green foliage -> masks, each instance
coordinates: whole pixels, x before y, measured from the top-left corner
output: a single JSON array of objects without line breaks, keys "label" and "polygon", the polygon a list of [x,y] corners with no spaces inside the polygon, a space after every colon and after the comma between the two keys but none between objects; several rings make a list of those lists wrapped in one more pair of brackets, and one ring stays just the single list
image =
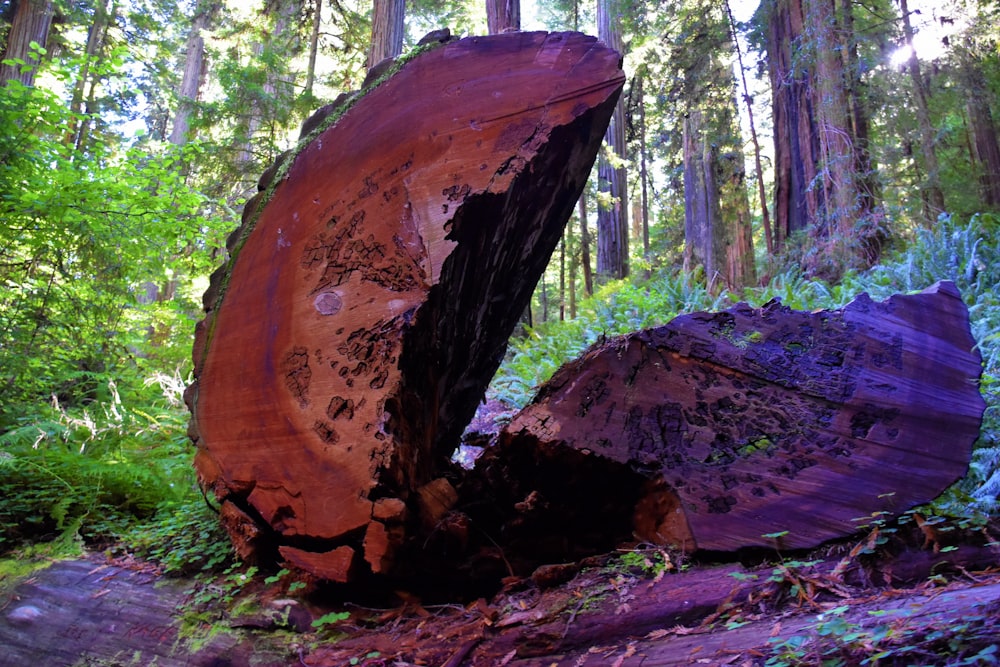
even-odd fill
[{"label": "green foliage", "polygon": [[651,549],[635,549],[626,551],[619,556],[618,561],[619,567],[627,571],[636,571],[647,577],[654,578],[659,577],[668,572],[676,569],[668,554],[658,547]]},{"label": "green foliage", "polygon": [[[63,129],[84,117],[70,112],[52,92],[12,84],[0,90],[0,216],[5,224],[0,227],[0,391],[0,432],[17,427],[18,420],[54,396],[69,407],[107,398],[108,379],[141,378],[134,371],[159,357],[175,365],[187,356],[187,344],[171,335],[176,326],[189,332],[198,308],[191,277],[206,271],[212,261],[206,250],[221,244],[221,230],[205,216],[212,204],[187,184],[185,172],[202,151],[196,143],[183,148],[148,145],[121,149],[101,142],[83,154],[66,143]],[[178,299],[162,299],[169,291],[177,291]]]},{"label": "green foliage", "polygon": [[135,525],[119,536],[121,548],[160,565],[166,573],[174,575],[186,575],[198,572],[212,573],[233,564],[233,553],[227,536],[222,528],[217,513],[211,510],[203,498],[193,493],[179,500],[171,500],[163,502],[152,517]]},{"label": "green foliage", "polygon": [[191,491],[192,485],[185,420],[176,403],[145,404],[143,409],[129,408],[112,382],[108,388],[110,400],[70,412],[54,401],[42,414],[0,436],[0,553],[17,547],[23,542],[78,536],[95,542],[121,534],[132,521],[151,517],[162,503],[178,500]]},{"label": "green foliage", "polygon": [[330,612],[316,619],[311,623],[312,627],[316,628],[320,630],[324,629],[350,617],[350,612]]}]

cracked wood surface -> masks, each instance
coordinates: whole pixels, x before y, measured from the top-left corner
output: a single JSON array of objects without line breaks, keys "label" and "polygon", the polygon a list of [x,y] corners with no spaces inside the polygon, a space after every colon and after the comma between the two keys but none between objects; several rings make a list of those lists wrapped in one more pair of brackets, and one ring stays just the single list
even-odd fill
[{"label": "cracked wood surface", "polygon": [[[966,473],[985,407],[978,385],[982,363],[969,329],[967,309],[953,283],[940,283],[919,294],[894,296],[878,304],[863,294],[839,311],[798,312],[773,302],[757,308],[742,304],[721,312],[683,315],[663,326],[605,342],[559,370],[532,402],[501,432],[498,451],[488,456],[504,468],[493,478],[524,480],[520,489],[503,492],[523,497],[532,493],[553,503],[569,497],[582,508],[599,484],[607,497],[628,498],[623,507],[633,507],[633,528],[641,539],[682,548],[727,551],[753,546],[799,549],[852,533],[874,516],[895,515],[932,500]],[[561,518],[533,528],[536,534],[575,536],[563,527],[595,522],[596,513],[576,520],[572,507],[563,508]],[[578,459],[556,485],[546,475],[529,472],[573,456]],[[621,473],[613,491],[611,471],[623,467],[636,473],[631,478]],[[522,511],[507,526],[520,528],[532,519]],[[581,472],[595,468],[607,471],[602,476]]]},{"label": "cracked wood surface", "polygon": [[390,572],[395,551],[421,519],[414,492],[430,485],[440,497],[442,471],[503,355],[507,341],[585,183],[624,80],[618,53],[579,33],[512,33],[452,41],[406,62],[391,78],[370,90],[294,157],[267,202],[248,202],[244,229],[234,236],[233,259],[214,278],[194,348],[196,382],[188,392],[199,479],[223,504],[223,520],[243,558],[278,557],[329,581],[348,581],[355,569]]}]

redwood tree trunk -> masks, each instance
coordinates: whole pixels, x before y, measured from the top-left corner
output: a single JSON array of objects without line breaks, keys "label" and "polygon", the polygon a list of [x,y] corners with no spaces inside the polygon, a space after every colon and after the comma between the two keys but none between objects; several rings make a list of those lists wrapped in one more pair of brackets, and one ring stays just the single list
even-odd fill
[{"label": "redwood tree trunk", "polygon": [[404,0],[374,0],[372,27],[372,40],[367,61],[367,70],[388,58],[399,56],[402,50],[404,31],[405,5]]},{"label": "redwood tree trunk", "polygon": [[52,0],[17,0],[13,18],[0,61],[10,59],[19,59],[32,66],[23,71],[21,65],[12,65],[0,64],[0,86],[6,86],[9,80],[16,80],[26,86],[33,85],[38,63],[32,55],[31,43],[35,42],[44,49],[46,45],[54,13],[54,6]]},{"label": "redwood tree trunk", "polygon": [[[600,194],[597,209],[597,276],[602,281],[626,277],[629,271],[627,174],[624,164],[626,153],[624,101],[619,99],[605,138],[607,153],[602,152],[598,164],[598,190]],[[622,54],[623,48],[621,31],[620,0],[597,0],[597,25],[599,38],[611,48]]]},{"label": "redwood tree trunk", "polygon": [[487,25],[489,34],[496,34],[508,31],[520,30],[520,0],[486,0]]},{"label": "redwood tree trunk", "polygon": [[961,55],[961,66],[966,92],[966,106],[972,138],[973,153],[979,176],[983,201],[990,208],[1000,208],[1000,145],[998,145],[996,125],[991,111],[987,84],[978,64],[969,52]]},{"label": "redwood tree trunk", "polygon": [[725,274],[726,260],[725,256],[726,242],[725,227],[722,221],[718,187],[714,170],[716,154],[703,126],[701,110],[691,110],[683,121],[684,192],[685,206],[685,272],[694,271],[697,266],[703,267],[705,283],[711,286],[718,286],[727,282]]},{"label": "redwood tree trunk", "polygon": [[775,0],[769,5],[766,46],[774,109],[775,171],[775,246],[778,250],[791,233],[807,229],[818,251],[803,257],[803,268],[813,274],[836,280],[847,267],[865,268],[878,257],[881,239],[868,169],[866,126],[856,121],[865,117],[855,75],[849,69],[853,39],[849,4],[830,0]]},{"label": "redwood tree trunk", "polygon": [[194,352],[196,381],[187,392],[200,482],[221,501],[223,520],[243,557],[277,558],[326,580],[349,581],[359,572],[394,572],[397,553],[411,538],[418,547],[438,531],[457,495],[444,474],[452,469],[449,460],[502,358],[508,337],[525,307],[584,186],[624,80],[617,53],[579,33],[510,33],[450,42],[405,63],[392,77],[330,116],[309,145],[261,179],[262,193],[246,204],[243,227],[230,238],[231,261],[215,274],[205,301],[207,317],[198,327]]}]

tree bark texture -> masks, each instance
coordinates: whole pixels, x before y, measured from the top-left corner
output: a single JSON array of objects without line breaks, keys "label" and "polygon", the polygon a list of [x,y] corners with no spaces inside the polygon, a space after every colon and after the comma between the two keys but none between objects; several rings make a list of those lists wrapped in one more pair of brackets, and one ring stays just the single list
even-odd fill
[{"label": "tree bark texture", "polygon": [[990,208],[1000,208],[1000,145],[998,145],[996,126],[990,107],[987,83],[978,63],[970,53],[963,53],[960,59],[962,76],[966,90],[966,109],[969,119],[970,132],[972,136],[973,156],[978,168],[982,200]]},{"label": "tree bark texture", "polygon": [[818,250],[803,266],[810,273],[836,279],[848,267],[866,267],[878,258],[882,239],[867,152],[867,123],[856,75],[852,70],[853,28],[849,5],[831,0],[775,0],[768,8],[766,46],[774,112],[775,170],[775,247],[778,251],[791,233],[808,230]]},{"label": "tree bark texture", "polygon": [[372,39],[367,61],[367,69],[371,69],[381,62],[388,58],[394,58],[401,54],[404,34],[405,0],[374,0],[372,24]]},{"label": "tree bark texture", "polygon": [[780,252],[789,235],[807,228],[814,213],[819,210],[821,190],[808,187],[815,174],[819,150],[817,138],[812,128],[815,123],[809,97],[810,74],[806,68],[795,68],[796,55],[793,51],[794,45],[805,29],[801,2],[786,0],[773,0],[766,25],[766,45],[768,70],[772,93],[775,158],[775,249]]},{"label": "tree bark texture", "polygon": [[[625,166],[626,152],[624,101],[619,99],[605,137],[606,149],[601,154],[598,161],[597,274],[602,281],[626,277],[629,271],[628,224],[629,220],[628,211],[627,175]],[[597,4],[597,17],[598,37],[611,48],[623,54],[620,0],[599,0]]]},{"label": "tree bark texture", "polygon": [[[931,500],[966,473],[985,407],[977,385],[982,363],[969,329],[968,312],[954,284],[941,282],[922,293],[875,302],[863,294],[840,311],[796,312],[774,301],[757,308],[741,304],[722,312],[685,314],[666,325],[602,343],[556,373],[535,398],[500,434],[499,445],[483,465],[499,467],[508,485],[500,494],[560,509],[558,519],[552,509],[536,522],[532,536],[543,535],[553,545],[582,542],[587,534],[607,533],[631,506],[632,531],[643,540],[694,550],[735,550],[745,547],[808,548],[858,530],[858,519],[883,511],[894,515]],[[505,534],[528,530],[532,517],[523,509],[511,511]]]},{"label": "tree bark texture", "polygon": [[719,195],[714,169],[717,155],[704,130],[701,110],[692,110],[684,117],[683,127],[684,188],[685,208],[685,271],[694,271],[697,266],[703,267],[705,282],[710,286],[728,282],[724,273],[726,264],[726,236],[721,213]]},{"label": "tree bark texture", "polygon": [[197,5],[187,42],[184,69],[179,94],[178,108],[176,112],[169,142],[176,145],[184,145],[189,140],[190,121],[206,72],[205,46],[202,32],[208,29],[220,7],[217,3],[210,1]]},{"label": "tree bark texture", "polygon": [[16,6],[1,60],[18,59],[33,67],[22,72],[22,66],[0,64],[0,86],[6,86],[9,80],[16,80],[26,86],[33,85],[38,63],[32,55],[31,43],[34,42],[44,48],[46,45],[54,14],[54,6],[52,0],[17,0]]},{"label": "tree bark texture", "polygon": [[509,33],[449,42],[400,65],[395,75],[331,115],[326,128],[283,166],[281,178],[262,177],[264,193],[247,203],[243,227],[230,238],[232,260],[218,271],[205,298],[206,318],[198,327],[194,351],[196,381],[187,393],[198,450],[195,462],[201,483],[221,501],[223,520],[243,556],[278,557],[325,580],[348,581],[355,572],[392,572],[395,550],[410,536],[431,532],[455,501],[455,491],[442,474],[503,355],[508,337],[526,306],[583,188],[624,81],[618,53],[579,33]]},{"label": "tree bark texture", "polygon": [[486,0],[487,25],[489,34],[498,34],[503,32],[520,30],[520,0]]}]

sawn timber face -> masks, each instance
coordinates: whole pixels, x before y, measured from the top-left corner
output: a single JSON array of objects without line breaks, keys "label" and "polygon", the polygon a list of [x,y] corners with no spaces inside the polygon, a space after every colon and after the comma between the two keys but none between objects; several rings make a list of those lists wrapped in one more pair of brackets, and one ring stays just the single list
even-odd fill
[{"label": "sawn timber face", "polygon": [[226,506],[227,528],[246,557],[279,555],[324,579],[348,580],[356,569],[385,573],[425,504],[410,495],[437,480],[502,356],[506,341],[582,190],[624,81],[618,53],[579,33],[513,33],[453,41],[408,61],[395,75],[353,103],[349,110],[294,157],[263,207],[226,270],[225,291],[200,327],[195,349],[197,381],[188,393],[199,480]]},{"label": "sawn timber face", "polygon": [[[875,303],[864,293],[840,311],[796,312],[774,301],[756,309],[743,303],[721,312],[683,314],[664,326],[610,340],[563,367],[500,435],[500,449],[491,459],[514,460],[502,450],[531,450],[534,461],[566,456],[566,449],[627,467],[639,474],[626,492],[647,479],[632,520],[640,538],[692,550],[731,551],[754,546],[799,550],[850,534],[879,514],[898,515],[916,505],[929,502],[966,473],[985,407],[978,385],[982,363],[969,329],[968,312],[954,284],[940,283],[919,294],[897,296]],[[549,495],[544,487],[527,490]]]}]

